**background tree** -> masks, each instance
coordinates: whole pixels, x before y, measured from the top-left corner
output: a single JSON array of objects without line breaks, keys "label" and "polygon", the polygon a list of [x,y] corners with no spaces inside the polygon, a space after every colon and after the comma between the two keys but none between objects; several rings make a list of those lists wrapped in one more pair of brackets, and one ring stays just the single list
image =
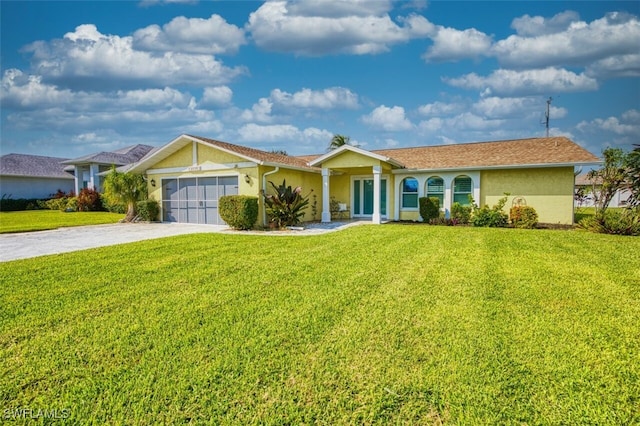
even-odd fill
[{"label": "background tree", "polygon": [[147,188],[145,180],[142,175],[127,172],[123,173],[116,170],[115,166],[113,166],[110,173],[106,177],[104,183],[104,195],[110,202],[123,204],[127,206],[127,210],[125,218],[126,223],[134,220],[136,216],[136,206],[137,202],[147,199]]},{"label": "background tree", "polygon": [[625,183],[625,167],[627,155],[621,148],[608,148],[603,151],[604,163],[600,169],[591,171],[587,173],[587,177],[590,181],[592,185],[592,191],[596,212],[596,216],[603,216],[616,192],[624,187]]},{"label": "background tree", "polygon": [[330,151],[340,147],[344,145],[348,145],[350,141],[350,137],[348,136],[343,135],[339,134],[334,134],[330,142],[328,149]]},{"label": "background tree", "polygon": [[636,144],[634,149],[627,155],[626,162],[626,176],[629,190],[631,195],[627,202],[630,207],[640,207],[640,145]]}]

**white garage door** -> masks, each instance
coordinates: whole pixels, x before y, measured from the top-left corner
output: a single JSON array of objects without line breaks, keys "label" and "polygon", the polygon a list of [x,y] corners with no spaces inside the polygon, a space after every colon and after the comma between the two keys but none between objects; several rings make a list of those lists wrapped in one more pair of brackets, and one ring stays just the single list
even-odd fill
[{"label": "white garage door", "polygon": [[238,176],[224,177],[180,178],[162,179],[163,193],[162,205],[163,209],[163,221],[170,222],[208,224],[225,224],[218,212],[218,200],[223,195],[238,195]]}]

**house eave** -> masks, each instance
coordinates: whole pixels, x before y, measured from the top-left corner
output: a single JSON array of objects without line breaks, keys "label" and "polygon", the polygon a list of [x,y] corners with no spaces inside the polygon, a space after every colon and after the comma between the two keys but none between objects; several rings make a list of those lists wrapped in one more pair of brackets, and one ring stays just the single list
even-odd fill
[{"label": "house eave", "polygon": [[553,163],[540,163],[509,165],[475,166],[452,167],[446,168],[408,168],[391,170],[393,174],[431,173],[436,172],[468,171],[516,169],[537,168],[546,168],[569,167],[592,165],[602,164],[602,160],[597,162],[575,162]]}]

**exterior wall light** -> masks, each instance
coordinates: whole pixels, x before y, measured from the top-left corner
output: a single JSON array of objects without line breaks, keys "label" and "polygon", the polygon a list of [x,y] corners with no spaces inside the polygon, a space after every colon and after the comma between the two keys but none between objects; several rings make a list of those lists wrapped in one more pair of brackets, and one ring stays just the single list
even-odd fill
[{"label": "exterior wall light", "polygon": [[151,179],[151,180],[150,182],[152,187],[155,187],[156,185],[155,179]]},{"label": "exterior wall light", "polygon": [[244,179],[247,184],[250,184],[251,180],[250,176],[247,174],[245,174]]}]

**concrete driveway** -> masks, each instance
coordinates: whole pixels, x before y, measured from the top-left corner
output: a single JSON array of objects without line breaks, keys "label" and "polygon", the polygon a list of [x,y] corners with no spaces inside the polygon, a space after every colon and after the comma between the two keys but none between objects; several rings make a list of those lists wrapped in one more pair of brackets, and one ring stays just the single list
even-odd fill
[{"label": "concrete driveway", "polygon": [[214,233],[218,232],[267,235],[271,236],[314,235],[335,231],[352,226],[370,223],[371,221],[349,220],[326,223],[315,223],[309,224],[299,230],[292,230],[271,232],[257,231],[233,231],[227,226],[168,223],[125,223],[61,228],[54,230],[7,234],[0,234],[0,262],[75,251],[93,248],[186,234],[199,233]]},{"label": "concrete driveway", "polygon": [[220,232],[229,228],[225,226],[166,223],[140,223],[126,224],[118,224],[72,227],[53,230],[0,235],[0,262],[75,251],[98,247],[127,243],[144,240],[194,233]]}]

